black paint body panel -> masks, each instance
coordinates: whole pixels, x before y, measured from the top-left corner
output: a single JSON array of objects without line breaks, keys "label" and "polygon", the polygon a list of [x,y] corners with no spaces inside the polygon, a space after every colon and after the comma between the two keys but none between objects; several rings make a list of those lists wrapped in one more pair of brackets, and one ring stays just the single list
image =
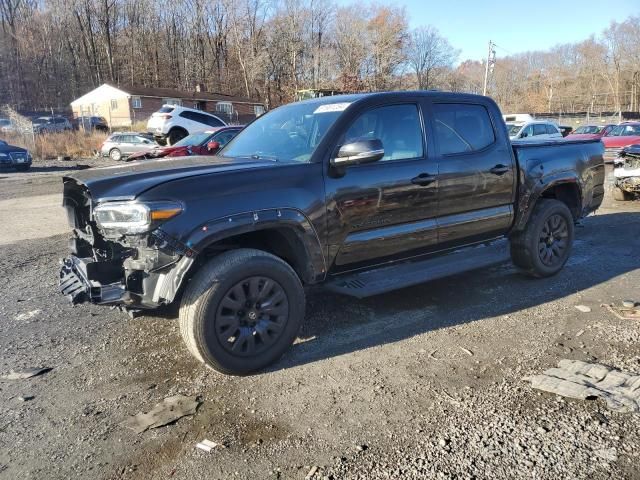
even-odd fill
[{"label": "black paint body panel", "polygon": [[[547,188],[566,183],[575,185],[579,191],[580,217],[594,211],[601,203],[604,183],[603,146],[600,141],[569,141],[511,144],[499,109],[490,98],[472,95],[434,92],[391,92],[323,98],[309,101],[319,104],[351,102],[324,137],[307,164],[227,158],[223,156],[162,159],[76,173],[64,179],[70,192],[80,184],[88,189],[91,204],[114,200],[159,201],[178,201],[184,209],[181,214],[162,224],[162,232],[192,250],[196,256],[212,244],[230,236],[272,228],[292,229],[304,245],[309,273],[307,283],[317,283],[331,275],[448,250],[509,235],[512,230],[523,228],[536,201]],[[408,160],[381,161],[334,170],[329,161],[343,142],[344,133],[359,114],[371,108],[405,103],[418,105],[424,136],[424,157]],[[490,115],[496,142],[481,151],[455,155],[439,155],[437,143],[432,134],[431,107],[436,102],[467,103],[485,106]],[[416,184],[415,178],[426,175],[435,179],[426,185]],[[491,173],[496,166],[504,167],[499,174]]]}]

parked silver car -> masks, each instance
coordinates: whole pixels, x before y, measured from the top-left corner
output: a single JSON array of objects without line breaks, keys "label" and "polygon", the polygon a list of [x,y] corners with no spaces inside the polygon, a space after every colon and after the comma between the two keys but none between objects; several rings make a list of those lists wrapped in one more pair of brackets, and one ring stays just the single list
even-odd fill
[{"label": "parked silver car", "polygon": [[113,160],[118,161],[136,152],[151,150],[159,146],[150,135],[131,132],[115,132],[109,136],[101,146],[99,150],[101,156],[108,156]]},{"label": "parked silver car", "polygon": [[32,125],[33,132],[37,134],[59,132],[72,129],[72,126],[70,122],[67,118],[59,116],[42,116],[44,117],[39,117],[33,120]]}]

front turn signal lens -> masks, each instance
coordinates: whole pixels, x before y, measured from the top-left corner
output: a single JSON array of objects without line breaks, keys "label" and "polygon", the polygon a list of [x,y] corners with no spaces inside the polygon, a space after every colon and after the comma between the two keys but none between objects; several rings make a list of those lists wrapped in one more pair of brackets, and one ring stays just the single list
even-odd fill
[{"label": "front turn signal lens", "polygon": [[151,221],[162,221],[170,219],[182,212],[181,208],[171,208],[167,209],[151,210]]}]

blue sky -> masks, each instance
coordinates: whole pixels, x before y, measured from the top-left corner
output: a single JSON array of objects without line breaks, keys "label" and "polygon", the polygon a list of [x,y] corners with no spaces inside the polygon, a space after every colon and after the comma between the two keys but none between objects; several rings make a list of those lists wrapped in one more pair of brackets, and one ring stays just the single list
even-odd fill
[{"label": "blue sky", "polygon": [[599,34],[614,20],[619,22],[632,15],[640,15],[640,0],[617,0],[613,2],[598,0],[577,0],[529,1],[524,2],[497,0],[404,0],[388,1],[382,0],[381,3],[405,6],[412,27],[431,24],[437,28],[450,42],[454,47],[461,50],[460,60],[485,58],[488,40],[492,40],[500,47],[496,51],[498,57],[532,50],[546,49],[558,44],[579,41],[587,38],[592,34]]}]

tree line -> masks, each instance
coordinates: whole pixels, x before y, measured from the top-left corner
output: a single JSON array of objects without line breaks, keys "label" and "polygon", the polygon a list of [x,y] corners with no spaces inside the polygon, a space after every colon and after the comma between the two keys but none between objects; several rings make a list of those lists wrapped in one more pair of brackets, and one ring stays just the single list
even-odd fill
[{"label": "tree line", "polygon": [[[484,61],[460,61],[458,50],[431,25],[410,30],[407,12],[401,7],[369,3],[339,5],[332,0],[37,0],[0,0],[0,103],[23,109],[66,108],[70,101],[103,83],[177,88],[192,91],[198,83],[213,91],[250,97],[264,102],[271,107],[294,100],[297,89],[326,88],[352,92],[397,89],[439,89],[482,93],[485,71]],[[498,45],[495,65],[490,69],[488,92],[505,110],[516,112],[637,110],[640,63],[640,17],[630,17],[583,41],[556,47],[550,50],[511,55],[508,45]]]}]

